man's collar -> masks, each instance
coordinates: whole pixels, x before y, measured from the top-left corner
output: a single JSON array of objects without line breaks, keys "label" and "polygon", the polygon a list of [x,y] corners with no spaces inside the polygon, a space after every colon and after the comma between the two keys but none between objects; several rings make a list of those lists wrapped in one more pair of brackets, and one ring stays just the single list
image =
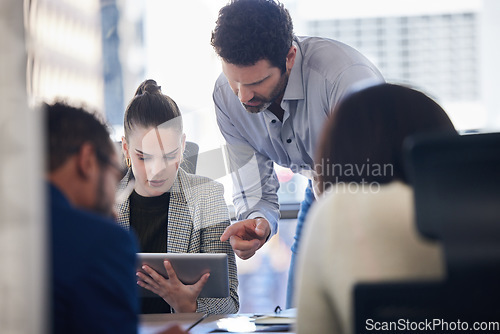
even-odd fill
[{"label": "man's collar", "polygon": [[303,75],[302,72],[302,58],[301,49],[298,43],[298,39],[294,37],[293,46],[294,44],[297,48],[294,65],[293,66],[289,77],[288,82],[284,95],[283,100],[297,100],[304,99]]}]

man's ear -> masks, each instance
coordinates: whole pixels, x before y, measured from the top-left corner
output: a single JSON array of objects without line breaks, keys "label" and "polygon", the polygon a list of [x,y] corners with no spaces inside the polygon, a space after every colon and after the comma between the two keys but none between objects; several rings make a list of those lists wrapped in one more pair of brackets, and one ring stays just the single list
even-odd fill
[{"label": "man's ear", "polygon": [[82,178],[87,179],[94,177],[98,172],[98,163],[94,147],[89,143],[84,143],[81,147],[77,154],[77,172]]},{"label": "man's ear", "polygon": [[294,45],[293,44],[290,48],[286,57],[286,69],[287,71],[291,71],[295,61],[297,50],[296,46]]}]

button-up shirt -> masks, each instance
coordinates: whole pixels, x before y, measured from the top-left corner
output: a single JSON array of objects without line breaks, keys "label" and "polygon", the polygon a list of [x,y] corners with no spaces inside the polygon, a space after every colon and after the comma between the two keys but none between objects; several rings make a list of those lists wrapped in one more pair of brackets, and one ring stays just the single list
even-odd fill
[{"label": "button-up shirt", "polygon": [[218,125],[226,141],[233,182],[233,198],[238,220],[264,217],[269,221],[271,228],[271,236],[276,233],[279,216],[279,207],[277,193],[279,183],[275,173],[273,162],[289,168],[310,178],[314,169],[314,155],[316,150],[318,137],[327,119],[338,102],[351,91],[376,83],[382,83],[384,79],[376,67],[365,57],[353,48],[334,40],[315,37],[295,37],[294,44],[298,49],[280,107],[284,110],[283,122],[268,109],[256,114],[247,112],[231,88],[223,73],[216,82],[213,94]]}]

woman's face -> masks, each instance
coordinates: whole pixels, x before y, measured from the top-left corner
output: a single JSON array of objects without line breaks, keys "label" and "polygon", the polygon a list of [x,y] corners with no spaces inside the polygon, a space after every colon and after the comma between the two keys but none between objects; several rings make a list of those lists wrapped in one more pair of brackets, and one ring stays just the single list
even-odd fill
[{"label": "woman's face", "polygon": [[122,139],[124,155],[131,159],[131,166],[135,179],[135,184],[134,189],[140,196],[149,197],[159,196],[170,190],[175,180],[184,149],[185,141],[185,135],[180,133],[176,128],[165,128],[155,127],[147,128],[136,126],[129,135],[128,142],[124,138]]}]

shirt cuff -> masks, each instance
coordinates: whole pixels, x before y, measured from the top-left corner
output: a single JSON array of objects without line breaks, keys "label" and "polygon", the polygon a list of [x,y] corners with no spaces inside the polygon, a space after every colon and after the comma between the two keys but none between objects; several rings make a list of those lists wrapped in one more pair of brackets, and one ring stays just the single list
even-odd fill
[{"label": "shirt cuff", "polygon": [[267,223],[269,224],[270,232],[266,240],[266,243],[275,233],[276,235],[276,231],[277,230],[273,229],[273,225],[270,221],[263,213],[257,212],[252,212],[247,218],[247,219],[251,219],[262,218],[266,219]]}]

